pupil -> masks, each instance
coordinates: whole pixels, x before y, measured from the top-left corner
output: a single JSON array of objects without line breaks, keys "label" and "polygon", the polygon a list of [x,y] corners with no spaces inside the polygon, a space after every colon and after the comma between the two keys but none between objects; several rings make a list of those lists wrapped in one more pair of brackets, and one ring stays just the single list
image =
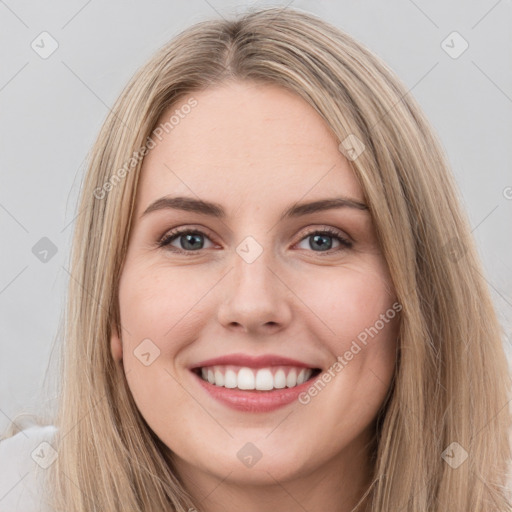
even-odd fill
[{"label": "pupil", "polygon": [[[197,245],[202,245],[201,243],[197,244],[194,244],[194,237],[196,237],[196,242],[198,237],[202,236],[198,234],[187,234],[189,235],[185,235],[185,237],[186,241],[184,245],[185,245],[184,249],[192,249],[197,248]],[[187,248],[187,244],[190,244],[189,248],[188,246]]]},{"label": "pupil", "polygon": [[[320,242],[323,238],[324,242],[325,242],[326,239],[331,239],[331,237],[327,235],[314,235],[313,238],[314,239],[314,243],[319,243],[319,248],[322,250],[328,250],[331,248],[332,244],[332,240],[328,241],[325,243]],[[313,248],[314,247],[310,244],[311,248]]]}]

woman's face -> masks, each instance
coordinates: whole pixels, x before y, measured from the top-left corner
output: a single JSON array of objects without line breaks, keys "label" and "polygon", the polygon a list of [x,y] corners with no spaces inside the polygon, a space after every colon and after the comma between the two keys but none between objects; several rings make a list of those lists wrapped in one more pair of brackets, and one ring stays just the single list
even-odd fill
[{"label": "woman's face", "polygon": [[[123,362],[127,381],[140,412],[156,435],[173,451],[178,470],[195,483],[225,479],[248,483],[283,482],[313,474],[354,479],[363,469],[374,420],[391,383],[396,356],[397,310],[393,288],[358,181],[324,121],[302,98],[279,87],[234,81],[194,94],[197,105],[179,110],[190,98],[177,105],[161,119],[164,123],[177,108],[181,114],[168,133],[161,129],[144,161],[131,238],[121,278],[119,294],[122,333],[111,336],[112,357]],[[322,209],[301,205],[342,198],[341,206]]]}]

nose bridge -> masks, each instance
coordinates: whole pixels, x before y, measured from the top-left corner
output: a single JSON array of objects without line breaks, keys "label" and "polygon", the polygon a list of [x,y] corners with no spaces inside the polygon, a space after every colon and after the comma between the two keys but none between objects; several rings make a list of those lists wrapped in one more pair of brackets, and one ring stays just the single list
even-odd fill
[{"label": "nose bridge", "polygon": [[248,300],[252,297],[260,303],[260,307],[267,302],[274,302],[279,292],[275,276],[270,268],[275,267],[275,262],[272,256],[274,251],[270,245],[271,241],[271,237],[266,237],[265,241],[259,242],[252,236],[248,236],[236,247],[233,262],[233,295],[236,295],[238,299]]},{"label": "nose bridge", "polygon": [[268,243],[265,248],[252,237],[246,237],[236,248],[236,252],[233,263],[235,268],[233,276],[236,288],[238,292],[245,292],[247,287],[254,287],[254,293],[261,291],[275,291],[269,289],[269,281],[273,281],[275,278],[270,269],[273,265],[272,250]]},{"label": "nose bridge", "polygon": [[233,256],[233,268],[228,279],[226,292],[219,307],[219,321],[225,326],[239,324],[247,330],[255,330],[270,325],[279,325],[283,326],[291,319],[290,305],[287,298],[287,288],[276,275],[276,263],[273,248],[269,245],[272,237],[265,237],[266,243],[265,247],[252,236],[248,236],[239,243]]}]

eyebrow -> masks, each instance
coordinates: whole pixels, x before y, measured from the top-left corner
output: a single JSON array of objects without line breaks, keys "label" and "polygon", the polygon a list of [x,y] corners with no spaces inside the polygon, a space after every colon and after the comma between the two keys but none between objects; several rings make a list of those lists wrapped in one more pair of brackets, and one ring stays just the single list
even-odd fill
[{"label": "eyebrow", "polygon": [[[148,206],[141,216],[142,217],[154,211],[165,209],[174,209],[206,215],[221,219],[226,218],[226,212],[220,204],[212,202],[186,197],[172,197],[166,196],[156,200]],[[294,218],[313,213],[332,209],[349,208],[364,211],[370,210],[367,205],[351,198],[343,197],[338,197],[301,203],[297,203],[288,208],[282,215],[280,220]]]}]

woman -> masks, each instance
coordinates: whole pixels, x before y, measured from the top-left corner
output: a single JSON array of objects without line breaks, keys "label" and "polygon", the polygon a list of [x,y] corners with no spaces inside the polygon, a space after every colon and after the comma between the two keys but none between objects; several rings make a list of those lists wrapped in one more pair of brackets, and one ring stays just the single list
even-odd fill
[{"label": "woman", "polygon": [[407,90],[380,60],[352,38],[315,17],[295,10],[266,9],[245,15],[237,21],[209,21],[192,26],[159,51],[128,84],[103,127],[92,152],[82,194],[75,235],[62,374],[62,396],[51,443],[41,447],[49,508],[70,511],[103,510],[249,511],[284,510],[382,511],[511,510],[506,480],[510,456],[509,381],[500,330],[447,163],[431,127]]}]

